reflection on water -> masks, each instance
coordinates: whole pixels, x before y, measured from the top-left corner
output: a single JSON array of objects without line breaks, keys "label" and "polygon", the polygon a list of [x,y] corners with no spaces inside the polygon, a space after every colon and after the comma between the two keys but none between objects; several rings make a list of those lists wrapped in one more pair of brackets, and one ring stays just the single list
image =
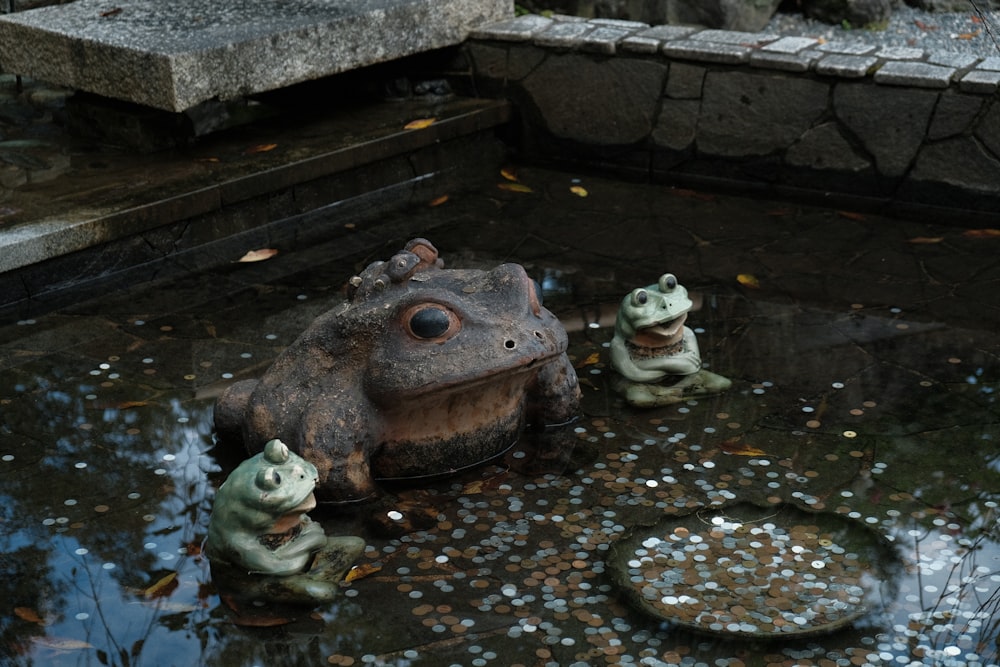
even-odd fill
[{"label": "reflection on water", "polygon": [[[260,265],[231,265],[211,274],[38,315],[18,315],[0,330],[0,445],[2,650],[11,665],[592,664],[998,664],[1000,627],[1000,448],[997,273],[993,243],[950,229],[764,202],[585,179],[587,199],[568,192],[572,176],[521,170],[534,193],[513,193],[485,187],[451,195],[447,205],[407,212],[411,228],[361,257],[339,255],[337,245],[291,249]],[[239,625],[212,587],[202,549],[214,488],[243,454],[212,448],[212,399],[231,380],[257,375],[315,316],[339,300],[338,287],[361,266],[418,233],[433,239],[449,266],[490,266],[502,261],[521,261],[546,291],[547,305],[565,321],[584,394],[583,415],[565,436],[572,452],[539,451],[527,440],[495,464],[422,488],[399,488],[357,515],[318,514],[328,534],[365,534],[370,574],[346,586],[339,601],[310,613],[260,616],[262,628]],[[632,527],[738,500],[828,513],[885,536],[900,563],[883,608],[836,633],[778,644],[728,641],[664,625],[628,605],[604,567],[612,545]],[[690,318],[709,367],[735,380],[728,394],[646,412],[627,408],[610,389],[606,351],[617,302],[631,289],[666,272],[674,272],[702,301]],[[693,560],[676,562],[669,576],[690,577]],[[757,290],[735,280],[741,273],[757,278]]]}]

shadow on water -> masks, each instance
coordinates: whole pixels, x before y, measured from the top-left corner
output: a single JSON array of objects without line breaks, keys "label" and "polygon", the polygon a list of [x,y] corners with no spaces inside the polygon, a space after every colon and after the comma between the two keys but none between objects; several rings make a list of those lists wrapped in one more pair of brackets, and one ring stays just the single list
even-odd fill
[{"label": "shadow on water", "polygon": [[[345,256],[335,245],[280,249],[278,256],[80,304],[0,327],[0,473],[2,480],[0,631],[5,665],[592,664],[998,664],[1000,625],[1000,430],[995,392],[1000,377],[996,240],[988,234],[835,211],[523,169],[519,179],[531,192],[511,192],[489,182],[438,205],[400,214],[411,230],[360,255]],[[415,234],[431,238],[449,266],[486,266],[517,260],[544,286],[548,306],[565,322],[584,393],[583,414],[566,435],[572,452],[537,452],[527,438],[501,460],[449,480],[395,490],[382,501],[353,514],[314,513],[329,533],[365,535],[367,576],[350,583],[332,605],[286,616],[263,608],[251,627],[240,625],[212,587],[202,550],[214,488],[242,455],[213,448],[211,401],[228,382],[257,375],[314,317],[342,299],[339,287],[369,260],[386,258]],[[634,610],[606,566],[612,546],[632,528],[739,502],[832,517],[887,541],[873,611],[837,632],[776,642],[693,633]],[[674,272],[701,302],[690,318],[710,368],[735,381],[727,394],[645,411],[628,408],[611,390],[606,348],[619,298],[667,271]],[[740,571],[709,569],[693,557],[670,564],[687,597],[708,600],[702,580],[726,574],[725,588],[738,589]],[[765,557],[743,551],[745,570]]]}]

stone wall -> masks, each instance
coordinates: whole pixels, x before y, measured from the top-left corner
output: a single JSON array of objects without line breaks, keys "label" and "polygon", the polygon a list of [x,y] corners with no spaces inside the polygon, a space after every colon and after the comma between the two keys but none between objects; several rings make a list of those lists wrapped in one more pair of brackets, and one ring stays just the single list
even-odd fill
[{"label": "stone wall", "polygon": [[799,192],[842,195],[909,210],[960,209],[989,217],[1000,213],[1000,55],[980,57],[820,41],[810,38],[644,24],[613,20],[529,15],[483,27],[467,45],[479,93],[508,96],[520,111],[521,149],[529,157],[571,161],[687,184],[724,183],[771,190],[780,195]]}]

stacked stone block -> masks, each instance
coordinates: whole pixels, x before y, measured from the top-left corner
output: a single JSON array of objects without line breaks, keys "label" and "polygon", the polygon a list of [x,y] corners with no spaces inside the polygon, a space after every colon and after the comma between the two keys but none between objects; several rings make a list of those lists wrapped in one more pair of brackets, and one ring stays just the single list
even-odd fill
[{"label": "stacked stone block", "polygon": [[880,201],[967,209],[995,215],[1000,209],[1000,57],[928,53],[920,49],[828,42],[810,38],[644,24],[624,21],[529,15],[490,25],[475,32],[468,48],[480,90],[510,97],[522,112],[522,148],[529,154],[645,172],[658,179],[703,181],[721,179],[746,185],[862,196]]}]

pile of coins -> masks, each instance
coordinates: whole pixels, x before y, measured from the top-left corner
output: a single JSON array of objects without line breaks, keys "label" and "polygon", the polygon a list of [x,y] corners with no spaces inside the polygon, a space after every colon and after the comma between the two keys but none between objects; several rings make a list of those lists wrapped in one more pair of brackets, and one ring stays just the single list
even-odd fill
[{"label": "pile of coins", "polygon": [[858,555],[835,543],[830,533],[821,533],[816,525],[794,525],[784,528],[767,521],[755,526],[718,514],[705,521],[703,530],[678,526],[664,535],[663,528],[646,536],[627,556],[628,579],[643,607],[655,615],[696,630],[744,636],[805,635],[835,629],[866,613],[866,589],[878,580]]}]

